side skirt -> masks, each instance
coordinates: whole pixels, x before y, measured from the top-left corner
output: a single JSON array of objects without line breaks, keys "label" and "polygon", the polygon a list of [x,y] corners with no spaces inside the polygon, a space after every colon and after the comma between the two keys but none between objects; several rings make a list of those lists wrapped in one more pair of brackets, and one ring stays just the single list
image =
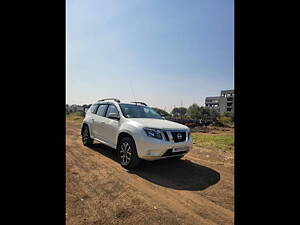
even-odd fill
[{"label": "side skirt", "polygon": [[116,145],[114,145],[105,141],[102,140],[95,137],[91,136],[91,138],[97,141],[110,147],[114,149],[116,149]]}]

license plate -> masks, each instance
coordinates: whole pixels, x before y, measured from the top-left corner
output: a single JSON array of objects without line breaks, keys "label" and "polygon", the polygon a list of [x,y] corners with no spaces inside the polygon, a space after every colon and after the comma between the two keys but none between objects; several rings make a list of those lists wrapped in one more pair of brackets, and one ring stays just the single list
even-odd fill
[{"label": "license plate", "polygon": [[174,146],[172,152],[176,152],[187,151],[188,149],[188,147],[177,147],[176,149]]}]

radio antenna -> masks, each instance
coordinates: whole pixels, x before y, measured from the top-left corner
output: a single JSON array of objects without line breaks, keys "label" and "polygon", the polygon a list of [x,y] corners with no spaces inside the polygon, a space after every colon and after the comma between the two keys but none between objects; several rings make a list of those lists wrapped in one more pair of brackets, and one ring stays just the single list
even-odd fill
[{"label": "radio antenna", "polygon": [[135,102],[136,100],[135,95],[132,87],[131,78],[129,81],[132,93],[134,100]]}]

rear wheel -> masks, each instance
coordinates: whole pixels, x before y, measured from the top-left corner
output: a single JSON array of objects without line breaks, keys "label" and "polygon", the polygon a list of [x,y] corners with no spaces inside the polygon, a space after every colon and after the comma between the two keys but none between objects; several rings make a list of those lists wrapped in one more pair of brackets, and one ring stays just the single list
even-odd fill
[{"label": "rear wheel", "polygon": [[127,169],[132,169],[137,168],[140,162],[140,160],[137,153],[135,144],[131,137],[125,137],[121,139],[118,145],[118,160],[119,162],[122,166],[123,167]]},{"label": "rear wheel", "polygon": [[85,125],[83,128],[82,135],[82,141],[84,146],[91,146],[93,143],[93,139],[91,138],[90,137],[88,126]]}]

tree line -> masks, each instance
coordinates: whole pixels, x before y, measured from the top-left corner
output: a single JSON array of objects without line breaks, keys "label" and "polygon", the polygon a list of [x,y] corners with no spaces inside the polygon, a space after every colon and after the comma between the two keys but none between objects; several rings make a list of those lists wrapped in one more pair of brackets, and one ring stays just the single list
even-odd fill
[{"label": "tree line", "polygon": [[[219,126],[231,126],[234,122],[234,115],[232,112],[228,112],[221,115],[220,114],[216,109],[200,106],[196,104],[193,104],[187,108],[183,107],[174,107],[171,112],[172,113],[169,113],[162,109],[155,107],[151,107],[156,110],[159,114],[167,119],[190,120],[197,120],[204,124],[213,124]],[[67,110],[66,111],[68,115],[69,113],[70,112],[74,112],[78,110],[72,110],[73,107],[79,106],[84,108],[85,109],[89,108],[92,104],[85,104],[83,105],[71,105],[73,106],[66,105]]]},{"label": "tree line", "polygon": [[183,107],[174,107],[171,112],[172,113],[169,113],[164,110],[157,108],[153,107],[159,114],[163,116],[167,119],[178,119],[185,120],[183,119],[199,120],[202,122],[200,123],[209,124],[213,124],[219,126],[229,126],[233,124],[234,122],[234,115],[232,112],[228,112],[221,115],[220,114],[216,109],[200,106],[196,104],[193,104],[187,108]]}]

